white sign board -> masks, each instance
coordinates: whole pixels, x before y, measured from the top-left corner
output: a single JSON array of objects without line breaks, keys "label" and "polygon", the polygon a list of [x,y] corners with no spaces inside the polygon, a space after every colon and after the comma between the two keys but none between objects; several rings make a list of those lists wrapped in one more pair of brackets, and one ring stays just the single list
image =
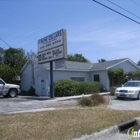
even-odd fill
[{"label": "white sign board", "polygon": [[63,58],[63,52],[64,54],[63,50],[63,46],[60,46],[55,48],[39,53],[38,58],[39,63],[41,60],[41,64],[43,62],[56,60],[56,57],[58,59]]},{"label": "white sign board", "polygon": [[59,61],[55,61],[55,68],[57,69],[61,68],[65,68],[66,66],[66,61],[64,60],[57,60]]},{"label": "white sign board", "polygon": [[62,59],[67,57],[67,49],[66,34],[66,30],[62,29],[63,30],[60,30],[39,40],[38,41],[38,63],[43,63],[57,60]]}]

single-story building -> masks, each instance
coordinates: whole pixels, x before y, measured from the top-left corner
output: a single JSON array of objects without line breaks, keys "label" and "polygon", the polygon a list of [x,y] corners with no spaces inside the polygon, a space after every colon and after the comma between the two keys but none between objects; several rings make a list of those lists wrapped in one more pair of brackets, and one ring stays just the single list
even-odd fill
[{"label": "single-story building", "polygon": [[[53,64],[53,78],[54,82],[61,79],[70,79],[78,81],[97,81],[101,83],[104,88],[108,91],[110,90],[110,83],[108,75],[108,70],[111,69],[116,69],[123,68],[125,73],[127,73],[131,71],[139,71],[140,69],[133,61],[128,58],[123,58],[125,59],[122,59],[107,61],[100,63],[86,63],[82,62],[66,61],[65,59],[65,63],[64,67],[58,68],[55,67],[55,61]],[[35,88],[35,91],[37,95],[42,96],[49,96],[50,76],[50,65],[49,63],[43,64],[38,64],[38,62],[37,58],[32,58],[28,60],[22,68],[20,72],[21,80],[21,90],[26,91],[28,91],[31,87]]]}]

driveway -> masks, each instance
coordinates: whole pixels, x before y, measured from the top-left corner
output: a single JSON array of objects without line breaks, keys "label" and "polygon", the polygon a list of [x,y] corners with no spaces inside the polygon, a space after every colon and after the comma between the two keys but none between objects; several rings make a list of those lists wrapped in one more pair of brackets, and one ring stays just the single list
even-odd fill
[{"label": "driveway", "polygon": [[113,109],[120,110],[140,110],[140,106],[139,108],[140,104],[140,100],[128,99],[119,99],[119,100],[115,98],[117,97],[112,96],[111,99],[112,99],[110,105],[108,107]]}]

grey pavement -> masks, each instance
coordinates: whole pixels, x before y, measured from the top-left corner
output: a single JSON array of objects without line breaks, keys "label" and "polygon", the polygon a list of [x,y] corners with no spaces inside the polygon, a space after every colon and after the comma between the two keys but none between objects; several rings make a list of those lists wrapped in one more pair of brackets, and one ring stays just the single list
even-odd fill
[{"label": "grey pavement", "polygon": [[120,100],[116,99],[117,98],[113,96],[111,97],[112,99],[110,105],[108,105],[108,107],[113,109],[120,110],[140,110],[140,106],[139,108],[140,104],[140,100],[128,99],[118,99]]},{"label": "grey pavement", "polygon": [[16,98],[3,98],[1,95],[0,100],[0,114],[8,114],[17,113],[32,112],[36,112],[48,110],[55,110],[55,109],[51,107],[54,106],[65,104],[76,104],[78,99],[82,97],[86,97],[91,95],[79,95],[81,96],[64,97],[55,98],[51,99],[49,97],[39,96],[19,96]]},{"label": "grey pavement", "polygon": [[30,97],[20,96],[17,98],[12,99],[14,98],[0,98],[0,114],[10,113],[14,112],[12,113],[20,112],[18,113],[25,112],[33,112],[33,110],[37,112],[38,111],[43,111],[45,109],[47,110],[48,107],[55,106],[63,104],[75,104],[76,102],[77,101],[73,99],[73,100],[70,99],[66,100],[52,99],[41,97],[32,97],[34,98]]}]

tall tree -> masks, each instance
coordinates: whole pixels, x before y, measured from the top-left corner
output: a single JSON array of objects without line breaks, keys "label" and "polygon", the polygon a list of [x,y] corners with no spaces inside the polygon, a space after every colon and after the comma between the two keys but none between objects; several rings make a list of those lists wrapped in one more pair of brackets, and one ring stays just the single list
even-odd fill
[{"label": "tall tree", "polygon": [[4,50],[1,46],[0,48],[0,64],[3,64]]},{"label": "tall tree", "polygon": [[68,54],[67,60],[72,61],[82,62],[86,62],[89,63],[90,61],[81,54],[73,54],[75,55],[70,54],[69,56]]},{"label": "tall tree", "polygon": [[25,52],[25,50],[21,48],[11,48],[4,50],[4,49],[0,47],[0,77],[4,79],[7,82],[12,82],[19,74],[19,72],[24,64],[25,64],[28,59],[32,57],[37,57],[37,56],[34,52],[30,51],[32,52]]},{"label": "tall tree", "polygon": [[25,59],[25,53],[23,49],[19,48],[18,49],[16,48],[10,48],[4,51],[4,64],[8,65],[13,68],[14,68],[18,71],[20,71],[20,70],[24,64],[26,60]]},{"label": "tall tree", "polygon": [[107,60],[103,59],[98,60],[99,63],[105,62]]},{"label": "tall tree", "polygon": [[18,74],[16,70],[16,69],[13,68],[8,65],[5,65],[1,64],[0,67],[0,77],[5,81],[9,83],[13,82],[13,80],[15,80],[17,78]]}]

